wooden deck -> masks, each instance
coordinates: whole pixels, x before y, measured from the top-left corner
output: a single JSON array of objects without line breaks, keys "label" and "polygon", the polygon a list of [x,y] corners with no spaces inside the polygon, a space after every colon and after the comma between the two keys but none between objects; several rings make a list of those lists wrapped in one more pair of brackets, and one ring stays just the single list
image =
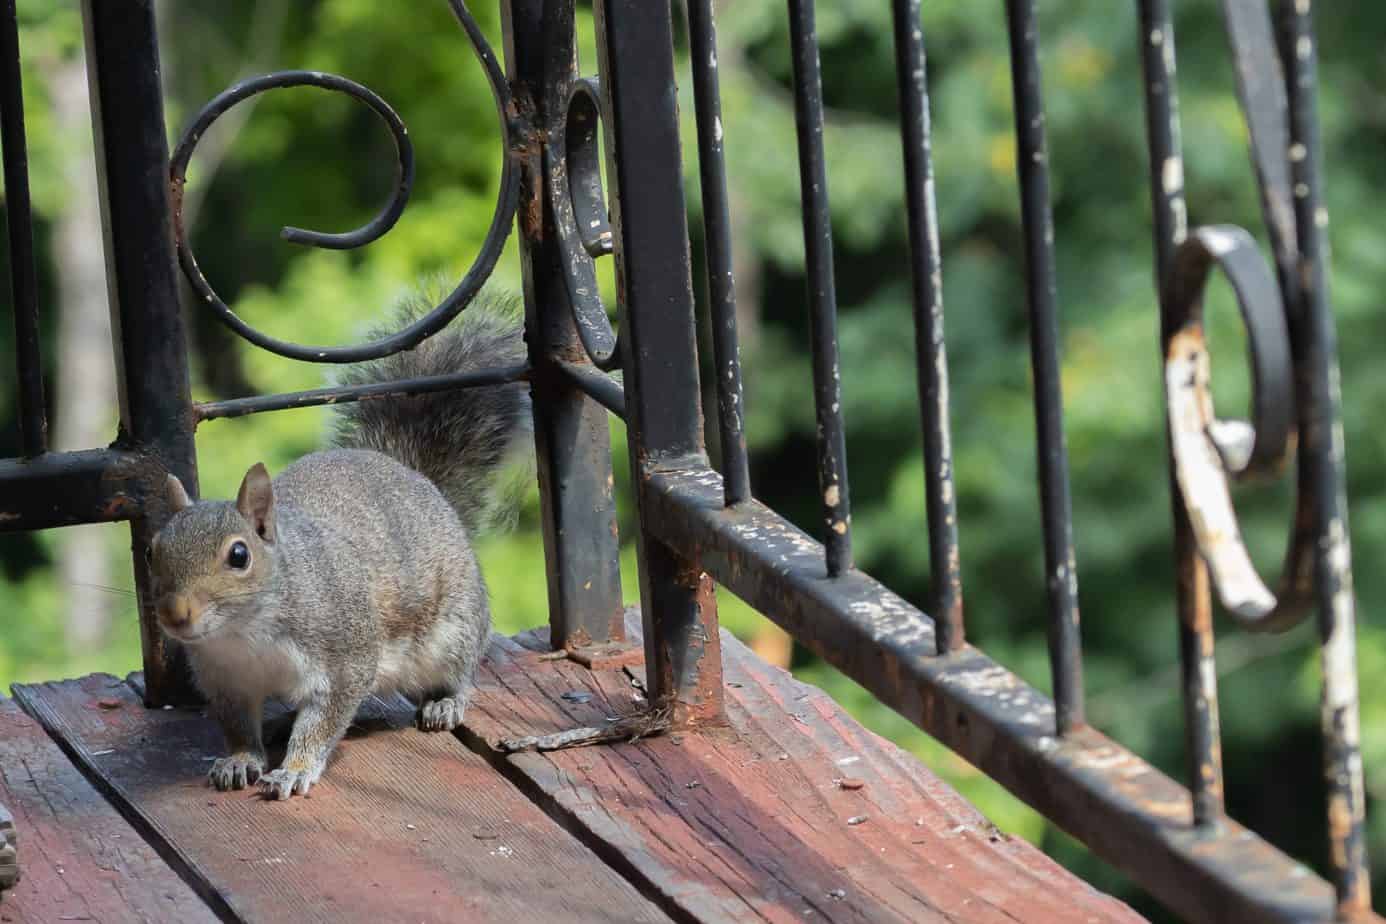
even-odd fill
[{"label": "wooden deck", "polygon": [[[0,922],[399,921],[565,921],[1139,922],[1132,910],[1070,875],[1031,846],[998,830],[915,759],[859,726],[823,693],[762,662],[730,636],[722,635],[729,726],[620,744],[542,753],[504,754],[495,745],[501,738],[591,725],[640,707],[640,668],[588,669],[568,660],[544,660],[539,633],[494,639],[461,736],[425,735],[411,729],[412,709],[401,700],[369,702],[323,779],[307,798],[268,803],[247,792],[218,793],[203,782],[206,768],[222,747],[218,730],[198,713],[143,708],[136,675],[125,682],[108,675],[14,688],[15,701],[0,700],[0,803],[13,811],[20,838],[21,882],[0,900]],[[288,719],[282,712],[269,723],[282,733]]]}]

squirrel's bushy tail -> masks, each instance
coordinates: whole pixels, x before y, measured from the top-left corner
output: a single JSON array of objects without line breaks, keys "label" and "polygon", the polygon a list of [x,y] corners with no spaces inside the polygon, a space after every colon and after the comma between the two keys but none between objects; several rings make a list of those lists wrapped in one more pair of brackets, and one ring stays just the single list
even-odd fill
[{"label": "squirrel's bushy tail", "polygon": [[[513,516],[515,492],[498,483],[499,470],[519,452],[511,453],[530,436],[532,425],[528,387],[519,383],[436,392],[413,397],[387,397],[340,405],[335,444],[341,447],[369,449],[384,453],[430,478],[455,508],[470,533]],[[523,315],[518,300],[481,291],[456,321],[415,348],[378,360],[347,367],[340,377],[341,384],[364,384],[471,371],[523,363],[528,355],[523,340]],[[393,332],[429,310],[433,302],[417,295],[402,303]]]}]

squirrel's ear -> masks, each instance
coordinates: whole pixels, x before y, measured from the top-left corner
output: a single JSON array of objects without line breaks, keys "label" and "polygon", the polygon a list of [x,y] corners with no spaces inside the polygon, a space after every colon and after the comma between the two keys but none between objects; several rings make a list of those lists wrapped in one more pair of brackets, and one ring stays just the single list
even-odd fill
[{"label": "squirrel's ear", "polygon": [[259,537],[267,542],[275,542],[275,533],[273,503],[273,492],[270,478],[263,463],[257,463],[248,470],[244,478],[238,494],[236,506],[241,515],[251,524]]},{"label": "squirrel's ear", "polygon": [[174,474],[169,474],[166,479],[165,492],[166,500],[172,513],[176,513],[192,505],[192,503],[181,481]]}]

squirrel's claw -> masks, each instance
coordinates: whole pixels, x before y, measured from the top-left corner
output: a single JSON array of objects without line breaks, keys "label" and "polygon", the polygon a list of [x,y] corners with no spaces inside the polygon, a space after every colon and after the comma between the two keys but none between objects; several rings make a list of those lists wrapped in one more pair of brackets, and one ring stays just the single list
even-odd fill
[{"label": "squirrel's claw", "polygon": [[454,695],[425,703],[417,713],[417,724],[420,730],[430,732],[451,731],[462,724],[466,706],[466,697],[461,695]]},{"label": "squirrel's claw", "polygon": [[220,791],[240,790],[253,783],[260,777],[264,767],[264,759],[259,755],[251,753],[238,753],[215,761],[208,775],[209,782]]},{"label": "squirrel's claw", "polygon": [[280,769],[261,775],[258,781],[260,794],[267,799],[286,800],[294,794],[307,795],[318,774],[308,770],[291,770],[281,767]]}]

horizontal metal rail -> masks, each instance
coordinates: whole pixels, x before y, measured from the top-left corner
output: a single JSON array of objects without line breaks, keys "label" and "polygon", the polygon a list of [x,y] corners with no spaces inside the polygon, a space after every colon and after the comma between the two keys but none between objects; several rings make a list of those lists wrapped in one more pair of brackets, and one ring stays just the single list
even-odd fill
[{"label": "horizontal metal rail", "polygon": [[1194,828],[1188,791],[1113,740],[1086,725],[1056,737],[1054,703],[1017,676],[970,646],[944,655],[937,654],[934,621],[877,581],[857,569],[830,579],[823,574],[823,546],[756,500],[725,509],[720,475],[704,466],[649,472],[642,481],[642,502],[657,538],[680,554],[695,557],[711,576],[786,630],[800,642],[1128,874],[1177,913],[1191,921],[1297,922],[1332,918],[1335,898],[1329,884],[1229,818],[1214,828]]},{"label": "horizontal metal rail", "polygon": [[498,385],[528,380],[531,368],[525,363],[482,370],[422,377],[362,385],[332,387],[305,391],[225,400],[216,402],[196,403],[193,407],[196,421],[238,417],[261,412],[309,407],[385,398],[406,397],[451,390]]},{"label": "horizontal metal rail", "polygon": [[621,382],[591,365],[558,360],[557,366],[571,383],[585,394],[622,419],[626,417],[626,401],[624,387]]},{"label": "horizontal metal rail", "polygon": [[150,491],[159,489],[166,470],[154,457],[113,448],[60,453],[47,453],[31,459],[0,459],[0,532],[32,530],[80,524],[125,521],[140,515]]}]

